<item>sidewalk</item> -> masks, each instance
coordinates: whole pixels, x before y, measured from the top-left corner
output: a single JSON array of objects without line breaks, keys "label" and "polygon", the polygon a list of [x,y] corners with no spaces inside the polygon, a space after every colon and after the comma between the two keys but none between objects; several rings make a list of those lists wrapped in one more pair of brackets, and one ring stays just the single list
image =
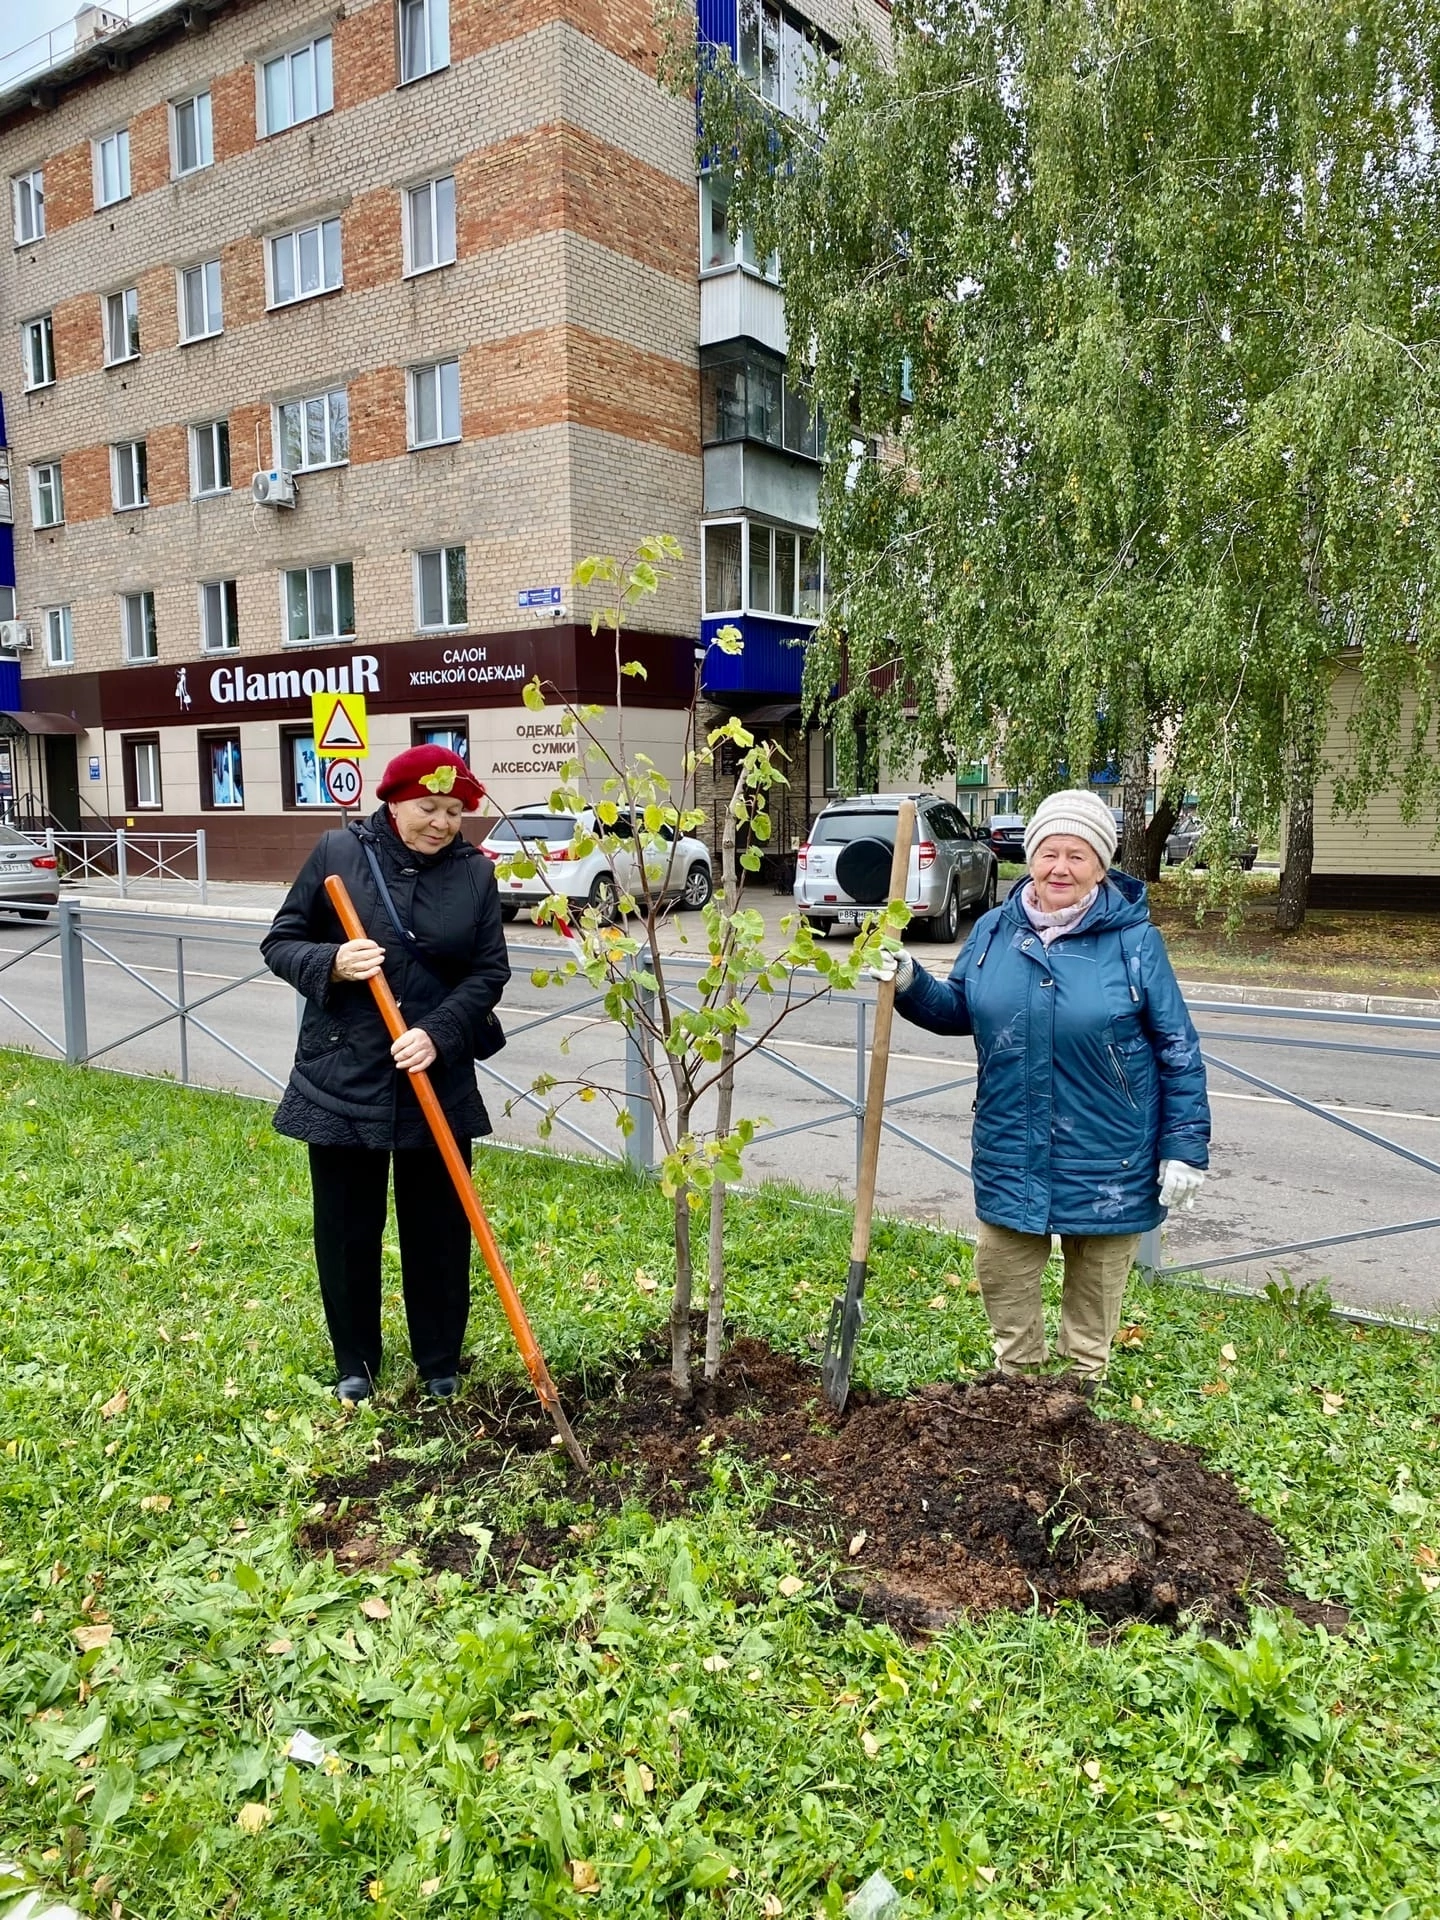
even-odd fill
[{"label": "sidewalk", "polygon": [[[191,884],[155,881],[133,883],[124,901],[104,882],[64,883],[61,898],[80,901],[89,907],[167,917],[222,919],[267,926],[289,889],[282,883],[209,881],[206,903],[200,903]],[[1189,1001],[1308,1009],[1410,1018],[1440,1018],[1440,998],[1382,995],[1181,979],[1180,986]],[[918,941],[911,944],[916,961],[937,973],[947,972],[969,932],[970,923],[963,920],[958,941],[947,945]],[[672,914],[665,923],[662,951],[672,954],[695,949],[699,918],[690,914]],[[794,910],[792,898],[765,891],[747,897],[747,905],[758,906],[770,931],[775,932],[782,917]],[[537,947],[549,944],[550,936],[521,917],[510,925],[506,935],[513,945]]]}]

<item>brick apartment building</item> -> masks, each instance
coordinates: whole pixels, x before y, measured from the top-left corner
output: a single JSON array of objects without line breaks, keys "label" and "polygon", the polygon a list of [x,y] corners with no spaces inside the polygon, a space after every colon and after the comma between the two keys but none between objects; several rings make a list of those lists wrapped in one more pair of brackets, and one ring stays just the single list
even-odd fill
[{"label": "brick apartment building", "polygon": [[[14,245],[0,253],[0,458],[0,747],[0,807],[69,826],[127,820],[178,832],[205,826],[214,874],[283,876],[334,815],[316,778],[308,694],[326,686],[365,692],[373,719],[366,778],[412,739],[456,742],[507,807],[549,791],[559,745],[519,696],[535,671],[570,695],[604,701],[613,684],[609,654],[566,584],[577,560],[664,528],[682,538],[686,562],[643,614],[631,740],[675,768],[698,645],[731,617],[747,632],[741,660],[709,653],[706,693],[793,733],[804,639],[822,609],[816,502],[821,434],[787,368],[783,302],[773,267],[726,237],[723,198],[694,170],[694,110],[659,88],[649,0],[174,0],[128,25],[91,7],[78,16],[74,49],[0,90],[0,151]],[[699,0],[699,30],[734,50],[769,99],[803,112],[798,76],[849,27],[850,0],[812,0],[808,18],[771,0]],[[818,744],[797,739],[794,826],[823,786]]]}]

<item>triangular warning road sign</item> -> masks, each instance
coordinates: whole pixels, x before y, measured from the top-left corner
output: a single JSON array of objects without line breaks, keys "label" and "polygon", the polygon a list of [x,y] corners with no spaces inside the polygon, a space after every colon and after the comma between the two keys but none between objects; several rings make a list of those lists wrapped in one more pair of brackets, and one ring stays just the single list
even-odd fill
[{"label": "triangular warning road sign", "polygon": [[366,749],[365,718],[363,704],[358,714],[352,713],[347,696],[337,695],[328,718],[324,720],[316,746],[317,754],[347,754],[358,751],[363,753]]}]

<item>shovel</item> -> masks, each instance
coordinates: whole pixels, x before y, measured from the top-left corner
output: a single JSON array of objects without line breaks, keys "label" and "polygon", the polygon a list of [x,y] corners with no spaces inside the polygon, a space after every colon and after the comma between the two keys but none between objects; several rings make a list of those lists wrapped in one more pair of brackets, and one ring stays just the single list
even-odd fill
[{"label": "shovel", "polygon": [[[408,1076],[481,1250],[516,1343],[539,1398],[573,1462],[588,1475],[588,1461],[562,1407],[547,1366],[482,1207],[472,1179],[426,1071],[413,1069]],[[329,874],[324,885],[348,940],[368,937],[342,878]],[[378,1008],[392,1039],[399,1038],[408,1026],[382,972],[368,981]]]},{"label": "shovel", "polygon": [[[855,1343],[864,1320],[863,1297],[866,1282],[895,993],[894,978],[879,983],[870,1059],[849,1271],[845,1292],[832,1303],[821,1370],[826,1397],[837,1412],[842,1412],[847,1401]],[[911,845],[916,815],[914,803],[905,799],[899,806],[888,899],[905,901]]]}]

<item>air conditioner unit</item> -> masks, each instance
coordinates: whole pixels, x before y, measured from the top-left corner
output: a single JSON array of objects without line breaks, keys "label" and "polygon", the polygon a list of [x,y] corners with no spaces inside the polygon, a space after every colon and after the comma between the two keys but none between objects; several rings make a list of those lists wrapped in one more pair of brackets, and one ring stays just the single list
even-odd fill
[{"label": "air conditioner unit", "polygon": [[0,650],[11,652],[27,651],[33,649],[33,638],[30,627],[24,622],[14,620],[0,621]]},{"label": "air conditioner unit", "polygon": [[294,477],[286,470],[271,470],[267,472],[256,472],[252,479],[252,500],[257,504],[279,507],[295,508],[296,502],[296,491]]}]

